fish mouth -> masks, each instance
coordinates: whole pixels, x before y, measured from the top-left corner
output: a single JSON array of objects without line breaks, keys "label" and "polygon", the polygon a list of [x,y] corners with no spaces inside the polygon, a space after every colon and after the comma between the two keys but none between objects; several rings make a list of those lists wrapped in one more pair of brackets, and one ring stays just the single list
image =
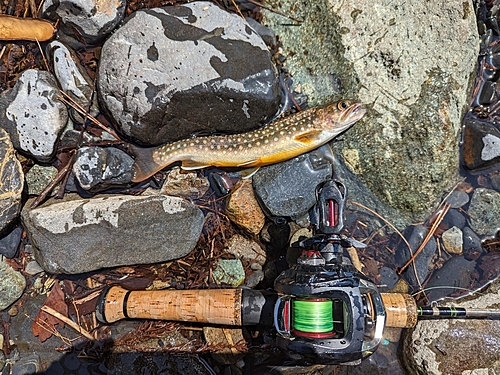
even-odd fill
[{"label": "fish mouth", "polygon": [[360,102],[354,102],[346,111],[342,117],[342,122],[345,122],[347,126],[351,125],[358,121],[365,115],[366,111],[366,110]]}]

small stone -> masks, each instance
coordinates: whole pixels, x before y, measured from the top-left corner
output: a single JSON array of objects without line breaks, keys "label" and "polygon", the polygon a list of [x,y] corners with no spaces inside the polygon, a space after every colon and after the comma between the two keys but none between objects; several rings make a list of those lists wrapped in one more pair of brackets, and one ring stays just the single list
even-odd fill
[{"label": "small stone", "polygon": [[463,251],[464,257],[468,260],[476,260],[480,255],[486,253],[481,244],[481,240],[473,230],[466,226],[463,230]]},{"label": "small stone", "polygon": [[446,251],[453,254],[458,254],[458,255],[462,254],[463,250],[463,234],[461,230],[454,226],[449,229],[442,234],[442,239],[443,245]]},{"label": "small stone", "polygon": [[251,269],[255,271],[262,270],[262,265],[258,263],[252,263],[250,267]]},{"label": "small stone", "polygon": [[21,202],[24,183],[24,176],[21,165],[15,155],[15,151],[8,135],[5,130],[0,129],[0,159],[1,163],[0,174],[0,195],[2,198],[0,201],[0,231],[8,225],[12,223],[18,216],[21,208]]},{"label": "small stone", "polygon": [[40,357],[36,354],[32,354],[25,357],[21,357],[12,367],[10,375],[26,375],[35,374],[40,371]]},{"label": "small stone", "polygon": [[464,122],[464,139],[462,155],[464,167],[469,171],[478,172],[492,168],[500,162],[500,131],[491,124],[468,118]]},{"label": "small stone", "polygon": [[29,262],[28,263],[25,268],[25,272],[30,275],[35,275],[39,273],[44,272],[43,268],[35,261],[34,260]]},{"label": "small stone", "polygon": [[460,229],[461,229],[465,226],[466,222],[466,218],[459,210],[455,209],[450,209],[446,214],[441,224],[440,223],[440,228],[448,229],[454,226]]},{"label": "small stone", "polygon": [[176,167],[169,172],[161,188],[160,193],[165,195],[178,196],[194,199],[199,199],[206,193],[210,186],[208,179],[200,175],[196,172],[192,172],[182,171]]},{"label": "small stone", "polygon": [[4,259],[0,259],[0,310],[4,310],[11,305],[20,298],[23,292],[26,285],[26,280],[19,272],[14,270]]},{"label": "small stone", "polygon": [[228,199],[227,199],[225,212],[226,214],[232,222],[245,229],[250,233],[256,235],[261,231],[265,223],[265,216],[260,207],[255,197],[251,179],[246,179],[240,181],[235,187]]},{"label": "small stone", "polygon": [[378,284],[385,285],[386,285],[388,289],[393,289],[397,282],[398,282],[399,278],[396,272],[392,269],[384,266],[380,268],[379,272],[380,278],[377,280]]},{"label": "small stone", "polygon": [[162,262],[180,258],[188,254],[195,246],[198,240],[203,226],[204,216],[200,209],[179,197],[161,196],[101,195],[97,198],[83,199],[73,194],[67,194],[63,200],[49,200],[35,209],[30,209],[30,200],[25,206],[21,216],[23,224],[32,245],[35,259],[45,271],[52,273],[76,274],[96,270],[102,268]]},{"label": "small stone", "polygon": [[[42,191],[46,188],[48,184],[52,182],[52,181],[58,173],[58,171],[55,167],[51,166],[43,166],[36,164],[27,172],[25,177],[28,188],[28,194],[33,195],[40,195]],[[53,190],[51,194],[54,195],[60,185],[59,183]]]},{"label": "small stone", "polygon": [[450,204],[452,209],[457,209],[462,207],[468,203],[469,201],[469,196],[466,192],[457,190],[455,190],[446,198],[446,202]]},{"label": "small stone", "polygon": [[11,307],[8,311],[8,315],[12,317],[17,315],[19,313],[19,309],[15,305]]},{"label": "small stone", "polygon": [[107,37],[110,32],[122,21],[125,13],[126,1],[122,0],[111,1],[111,0],[98,1],[94,0],[48,0],[43,3],[41,11],[42,18],[49,19],[53,21],[59,21],[59,29],[58,34],[59,38],[70,44],[75,48],[81,47],[80,39],[83,39],[88,44],[97,44]]},{"label": "small stone", "polygon": [[297,219],[305,215],[316,203],[316,187],[331,177],[332,167],[330,162],[332,157],[331,149],[326,145],[313,151],[284,162],[264,167],[259,170],[253,177],[253,183],[256,195],[270,215],[276,217],[289,217],[293,220]]},{"label": "small stone", "polygon": [[238,234],[233,235],[229,240],[228,247],[224,251],[229,254],[233,255],[237,258],[249,263],[256,263],[262,266],[265,264],[266,258],[266,253],[258,243],[254,241],[248,239]]},{"label": "small stone", "polygon": [[471,201],[468,212],[470,219],[470,226],[472,230],[480,236],[494,236],[500,227],[500,215],[497,214],[500,212],[500,193],[490,189],[478,188],[474,191]]},{"label": "small stone", "polygon": [[245,282],[245,286],[249,287],[250,288],[255,288],[264,278],[264,272],[259,270],[253,272],[248,276],[246,278]]},{"label": "small stone", "polygon": [[13,258],[16,256],[22,236],[23,230],[21,227],[17,227],[6,236],[0,239],[0,254],[8,258]]},{"label": "small stone", "polygon": [[15,148],[27,153],[42,163],[48,162],[52,159],[59,136],[65,127],[68,119],[68,115],[65,104],[58,99],[60,89],[54,76],[50,72],[28,69],[21,74],[12,90],[6,93],[5,98],[10,101],[0,119],[1,125],[9,134]]},{"label": "small stone", "polygon": [[124,152],[114,147],[82,147],[78,150],[75,162],[73,166],[73,172],[80,185],[84,190],[95,193],[101,191],[117,186],[125,186],[130,183],[133,169],[134,159]]},{"label": "small stone", "polygon": [[245,272],[242,264],[239,259],[223,259],[218,261],[216,268],[213,271],[213,279],[216,284],[227,284],[236,287],[240,286],[245,280]]}]

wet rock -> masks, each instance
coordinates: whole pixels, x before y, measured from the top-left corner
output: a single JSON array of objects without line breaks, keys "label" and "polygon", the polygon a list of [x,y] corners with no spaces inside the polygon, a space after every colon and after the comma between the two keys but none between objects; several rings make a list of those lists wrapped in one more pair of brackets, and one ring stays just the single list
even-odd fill
[{"label": "wet rock", "polygon": [[491,124],[468,118],[464,122],[464,139],[462,153],[463,164],[466,169],[472,172],[478,172],[486,170],[498,165],[500,158],[500,131]]},{"label": "wet rock", "polygon": [[378,284],[382,285],[386,285],[388,289],[392,289],[396,284],[397,283],[399,278],[396,272],[393,270],[385,266],[380,268],[379,273],[379,279],[377,280]]},{"label": "wet rock", "polygon": [[125,12],[126,2],[122,0],[113,1],[109,0],[100,1],[92,0],[49,0],[44,2],[41,11],[41,17],[59,22],[59,30],[58,35],[60,39],[68,43],[74,48],[82,47],[82,38],[85,44],[95,44],[103,40],[118,24],[123,19]]},{"label": "wet rock", "polygon": [[480,238],[476,234],[473,230],[468,227],[463,227],[463,251],[464,257],[468,260],[476,260],[479,256],[485,252],[485,251],[482,247]]},{"label": "wet rock", "polygon": [[114,186],[123,186],[129,184],[131,179],[134,160],[125,152],[113,147],[83,147],[78,150],[73,168],[73,173],[83,189],[92,192],[97,192],[102,191]]},{"label": "wet rock", "polygon": [[466,219],[464,215],[459,211],[455,209],[450,209],[446,214],[441,223],[440,226],[441,229],[448,229],[454,226],[460,229],[464,228],[466,224]]},{"label": "wet rock", "polygon": [[0,129],[0,158],[1,162],[0,177],[0,193],[3,197],[0,201],[0,231],[8,225],[17,217],[21,209],[21,202],[24,183],[24,177],[21,164],[16,157],[15,151],[7,133],[2,129]]},{"label": "wet rock", "polygon": [[245,280],[245,272],[242,264],[239,259],[222,259],[217,262],[217,266],[213,271],[213,281],[218,284],[227,284],[236,287],[242,284]]},{"label": "wet rock", "polygon": [[[424,282],[429,271],[429,266],[432,259],[435,254],[437,247],[436,241],[433,236],[421,252],[416,258],[414,263],[415,267],[411,263],[403,274],[403,276],[412,287],[417,287]],[[428,233],[428,229],[421,225],[411,227],[406,231],[405,235],[412,249],[412,255],[406,245],[402,240],[396,251],[396,263],[401,267],[407,262],[419,247]],[[414,268],[416,269],[416,275]]]},{"label": "wet rock", "polygon": [[[28,194],[33,195],[40,195],[43,190],[51,183],[58,173],[57,167],[49,166],[43,166],[36,164],[26,173],[25,178],[28,189]],[[59,183],[52,192],[52,196],[58,190]]]},{"label": "wet rock", "polygon": [[22,227],[17,227],[4,237],[0,239],[0,254],[8,258],[14,258],[17,253],[23,231]]},{"label": "wet rock", "polygon": [[229,241],[228,246],[224,251],[249,264],[257,263],[258,265],[263,266],[266,260],[266,253],[258,243],[254,241],[248,239],[238,234],[234,234]]},{"label": "wet rock", "polygon": [[481,276],[479,282],[480,285],[484,285],[489,282],[498,278],[498,276],[500,273],[500,253],[493,252],[491,253],[487,253],[480,256],[477,261],[478,266],[477,267]]},{"label": "wet rock", "polygon": [[[58,41],[53,41],[47,45],[48,56],[51,61],[54,74],[62,90],[84,109],[88,111],[91,103],[93,90],[93,82],[82,67],[75,62],[77,61],[74,57],[74,52],[62,43]],[[85,118],[73,108],[69,108],[69,113],[74,121],[82,123]],[[94,117],[99,113],[95,102],[89,113]]]},{"label": "wet rock", "polygon": [[20,272],[16,271],[2,258],[0,258],[0,310],[4,310],[20,298],[26,286],[26,281]]},{"label": "wet rock", "polygon": [[[423,373],[431,375],[452,374],[491,374],[500,372],[500,365],[498,361],[498,338],[500,334],[500,324],[498,320],[447,319],[419,321],[414,330],[405,332],[405,338],[403,342],[403,362],[411,373]],[[452,304],[458,307],[486,309],[491,308],[496,310],[500,300],[498,284],[488,290],[487,294],[481,294],[456,301],[441,301],[438,306],[448,306]]]},{"label": "wet rock", "polygon": [[433,274],[426,286],[427,293],[426,293],[430,301],[435,301],[451,295],[457,296],[465,294],[464,289],[470,289],[474,283],[476,262],[467,260],[462,256],[458,256],[450,259],[438,270]]},{"label": "wet rock", "polygon": [[2,99],[8,102],[0,117],[0,126],[8,132],[15,148],[29,154],[41,162],[49,162],[54,154],[56,143],[66,124],[68,117],[66,106],[58,99],[59,89],[54,77],[50,72],[28,69],[20,76],[13,89],[6,94]]},{"label": "wet rock", "polygon": [[[469,1],[463,2],[405,3],[394,7],[390,2],[366,0],[332,5],[328,0],[298,2],[289,0],[280,2],[280,11],[303,20],[300,24],[284,22],[282,16],[265,10],[263,23],[271,27],[280,37],[283,53],[287,58],[285,65],[293,77],[295,87],[309,97],[309,104],[315,105],[341,97],[355,97],[372,106],[365,118],[344,134],[345,141],[334,145],[336,155],[344,159],[351,170],[355,172],[383,202],[398,209],[415,213],[423,220],[436,202],[436,198],[456,177],[456,159],[461,122],[475,70],[478,48],[478,38],[473,3]],[[405,35],[415,36],[409,40]]]},{"label": "wet rock", "polygon": [[165,196],[146,196],[102,195],[98,198],[80,199],[73,195],[69,195],[62,201],[49,201],[33,210],[29,208],[30,202],[26,204],[22,214],[22,220],[32,244],[35,258],[45,271],[58,274],[62,273],[71,274],[80,273],[107,267],[154,263],[180,258],[186,255],[194,248],[201,232],[204,219],[203,214],[198,208],[181,198]]},{"label": "wet rock", "polygon": [[26,357],[22,357],[12,366],[11,373],[13,375],[25,375],[36,374],[41,370],[40,365],[40,358],[38,354],[33,354]]},{"label": "wet rock", "polygon": [[[135,12],[104,44],[99,67],[98,91],[102,103],[122,134],[141,145],[156,145],[188,137],[193,133],[240,132],[255,128],[275,113],[279,103],[280,90],[276,72],[265,44],[255,31],[237,15],[228,13],[212,3],[198,1],[180,6],[148,9]],[[124,74],[132,79],[122,80]]]},{"label": "wet rock", "polygon": [[465,205],[469,202],[469,196],[466,192],[457,190],[454,190],[446,199],[445,201],[450,204],[450,205],[452,209],[456,209],[460,208]]},{"label": "wet rock", "polygon": [[471,201],[468,212],[470,219],[470,227],[480,236],[494,236],[500,227],[500,215],[497,214],[500,210],[500,193],[493,190],[481,188],[477,188],[474,192]]},{"label": "wet rock", "polygon": [[261,231],[265,223],[265,216],[260,207],[255,197],[251,179],[246,179],[239,182],[231,193],[226,202],[226,206],[225,213],[232,222],[247,230],[250,233],[256,235]]},{"label": "wet rock", "polygon": [[165,181],[162,186],[161,191],[162,194],[167,195],[180,196],[192,199],[199,199],[206,193],[210,186],[208,179],[200,175],[196,172],[181,171],[180,168],[173,168],[168,174]]},{"label": "wet rock", "polygon": [[463,234],[461,230],[455,226],[454,226],[442,233],[442,239],[443,245],[446,251],[453,254],[458,254],[458,255],[462,254],[463,250]]},{"label": "wet rock", "polygon": [[289,217],[293,220],[297,219],[303,216],[313,207],[316,202],[316,186],[330,178],[332,173],[331,156],[331,151],[329,146],[325,145],[316,150],[284,162],[264,167],[259,170],[253,177],[253,184],[257,197],[271,216],[278,217]]}]

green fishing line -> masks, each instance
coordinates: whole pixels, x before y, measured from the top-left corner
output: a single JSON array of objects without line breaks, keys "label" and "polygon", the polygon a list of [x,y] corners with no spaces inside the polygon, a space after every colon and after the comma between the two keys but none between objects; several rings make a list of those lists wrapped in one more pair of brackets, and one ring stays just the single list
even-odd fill
[{"label": "green fishing line", "polygon": [[304,332],[322,333],[331,332],[333,329],[333,305],[331,300],[315,301],[300,300],[294,299],[292,302],[292,309],[293,329]]}]

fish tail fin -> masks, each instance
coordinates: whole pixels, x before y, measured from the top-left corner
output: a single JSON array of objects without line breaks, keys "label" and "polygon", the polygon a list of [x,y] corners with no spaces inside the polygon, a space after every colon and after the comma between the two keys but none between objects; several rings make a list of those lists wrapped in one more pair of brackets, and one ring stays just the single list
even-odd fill
[{"label": "fish tail fin", "polygon": [[164,166],[160,165],[154,161],[153,152],[156,148],[154,147],[150,148],[146,148],[138,147],[133,145],[129,145],[129,152],[134,156],[135,160],[133,166],[133,171],[131,181],[134,182],[140,182],[145,180],[163,168]]}]

